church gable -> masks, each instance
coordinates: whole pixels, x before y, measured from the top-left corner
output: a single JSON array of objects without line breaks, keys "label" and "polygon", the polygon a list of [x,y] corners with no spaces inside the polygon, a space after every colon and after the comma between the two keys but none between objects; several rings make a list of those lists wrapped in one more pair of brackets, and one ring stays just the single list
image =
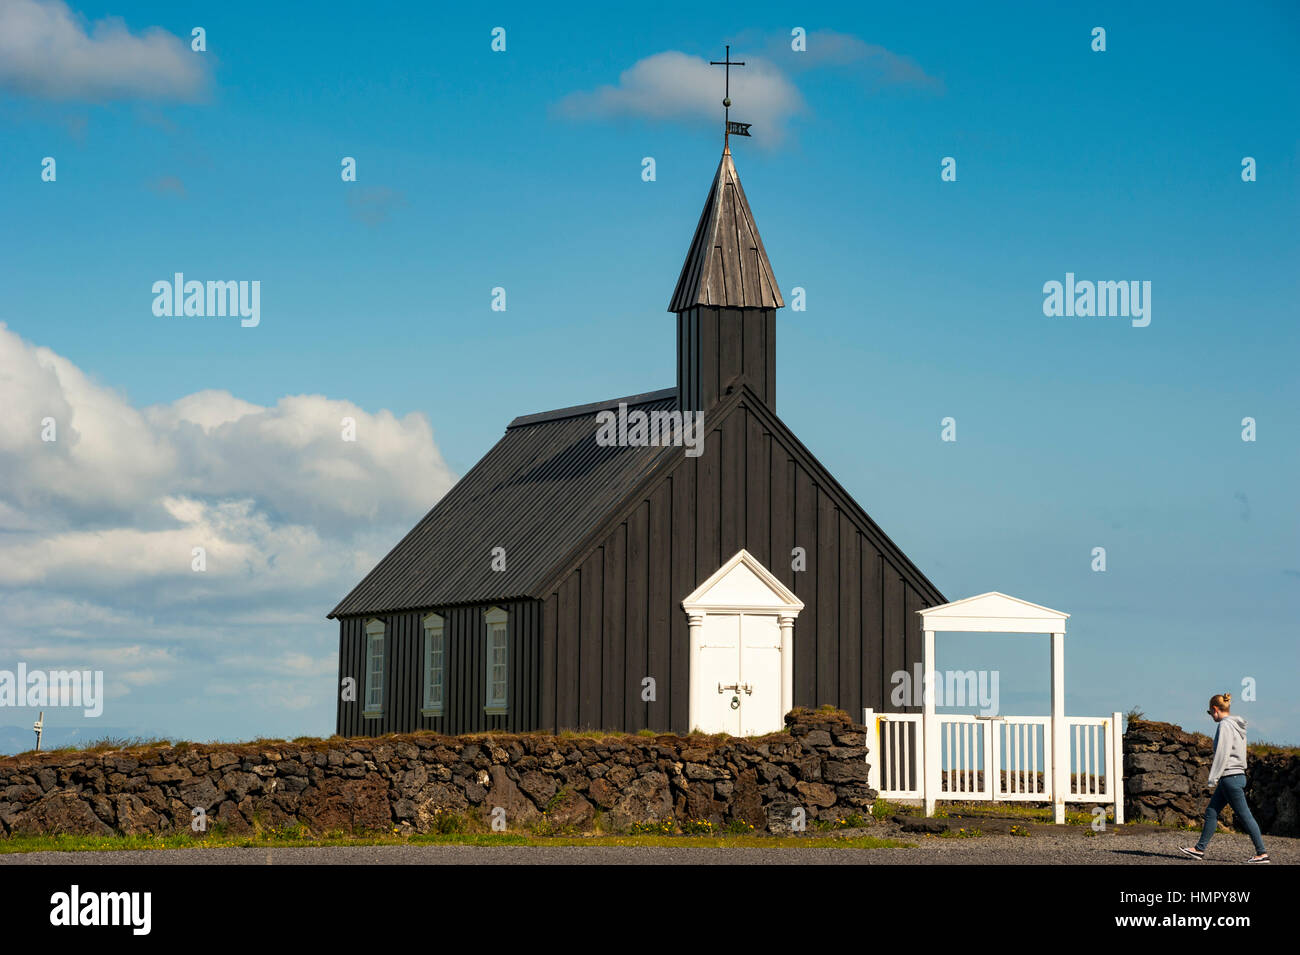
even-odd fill
[{"label": "church gable", "polygon": [[[542,600],[542,646],[556,649],[543,660],[542,725],[688,731],[689,622],[681,603],[742,548],[803,603],[794,634],[793,694],[796,705],[833,704],[855,713],[865,706],[889,711],[889,675],[921,660],[921,634],[916,611],[946,602],[944,597],[759,398],[743,386],[716,406],[707,420],[703,454],[692,458],[678,451],[656,478],[634,492],[535,595]],[[654,679],[654,699],[643,699],[644,679]]]},{"label": "church gable", "polygon": [[659,478],[614,509],[583,545],[579,546],[533,594],[543,598],[585,557],[600,545],[614,526],[626,523],[629,515],[667,484],[674,500],[689,495],[691,514],[680,514],[680,526],[672,527],[675,538],[697,541],[700,575],[692,578],[695,583],[744,546],[787,587],[794,584],[795,547],[802,547],[805,560],[832,556],[825,550],[813,554],[808,539],[796,540],[794,515],[805,518],[830,509],[850,524],[931,607],[947,600],[760,398],[743,386],[718,404],[707,417],[703,454],[693,458],[679,451],[662,464]]}]

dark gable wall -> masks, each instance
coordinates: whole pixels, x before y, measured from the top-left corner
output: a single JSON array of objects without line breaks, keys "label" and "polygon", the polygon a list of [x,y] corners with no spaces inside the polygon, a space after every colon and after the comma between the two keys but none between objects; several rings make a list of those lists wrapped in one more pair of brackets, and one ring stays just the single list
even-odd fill
[{"label": "dark gable wall", "polygon": [[[423,697],[423,618],[430,610],[341,618],[339,680],[352,675],[357,683],[357,702],[338,702],[337,733],[343,736],[370,736],[427,729],[451,735],[491,730],[524,731],[539,727],[540,701],[537,693],[540,650],[538,635],[541,605],[536,601],[524,600],[438,610],[444,617],[445,680],[443,717],[421,717]],[[485,714],[483,709],[486,692],[486,627],[482,613],[493,605],[509,611],[509,714],[502,716]],[[385,621],[387,642],[384,712],[383,719],[363,719],[365,646],[365,625],[373,617]]]},{"label": "dark gable wall", "polygon": [[[749,395],[711,426],[701,457],[684,459],[630,508],[624,519],[543,599],[541,629],[542,646],[556,649],[541,658],[540,721],[543,728],[688,731],[688,625],[680,602],[739,549],[747,548],[806,604],[795,624],[794,704],[808,706],[833,704],[860,719],[863,706],[889,711],[890,674],[921,660],[920,620],[915,611],[941,601],[922,597],[929,588],[886,558],[829,487],[819,487],[799,451],[777,439],[747,404]],[[807,551],[807,571],[793,572],[790,555],[796,545]],[[641,701],[641,680],[648,675],[656,678],[656,701]]]}]

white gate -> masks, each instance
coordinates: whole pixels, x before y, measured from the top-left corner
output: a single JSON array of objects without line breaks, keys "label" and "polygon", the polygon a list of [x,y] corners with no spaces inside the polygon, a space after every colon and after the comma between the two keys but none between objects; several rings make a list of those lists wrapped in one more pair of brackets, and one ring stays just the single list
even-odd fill
[{"label": "white gate", "polygon": [[[1001,801],[1054,802],[1052,741],[1054,737],[1051,717],[982,717],[973,715],[935,714],[940,753],[937,763],[939,775],[933,787],[936,799],[958,801]],[[880,713],[867,708],[864,712],[869,783],[882,799],[906,803],[925,801],[925,714]],[[1120,736],[1122,714],[1101,718],[1065,717],[1068,758],[1069,791],[1062,794],[1062,801],[1113,805],[1116,824],[1123,822]]]}]

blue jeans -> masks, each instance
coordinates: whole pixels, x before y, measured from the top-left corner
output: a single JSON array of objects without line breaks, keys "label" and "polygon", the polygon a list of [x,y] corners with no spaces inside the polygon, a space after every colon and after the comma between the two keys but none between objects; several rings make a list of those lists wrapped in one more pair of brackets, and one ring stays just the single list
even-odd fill
[{"label": "blue jeans", "polygon": [[1259,826],[1250,811],[1244,793],[1247,778],[1244,774],[1234,774],[1220,778],[1206,811],[1204,827],[1200,838],[1196,845],[1197,850],[1204,852],[1216,830],[1218,815],[1226,803],[1231,805],[1239,827],[1245,829],[1252,839],[1256,854],[1264,854],[1265,850]]}]

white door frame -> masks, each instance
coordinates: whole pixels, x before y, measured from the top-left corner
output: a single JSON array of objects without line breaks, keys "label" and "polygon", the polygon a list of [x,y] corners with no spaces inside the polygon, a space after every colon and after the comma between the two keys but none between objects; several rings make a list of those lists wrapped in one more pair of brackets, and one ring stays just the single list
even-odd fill
[{"label": "white door frame", "polygon": [[777,615],[781,633],[781,684],[780,697],[782,718],[793,706],[793,633],[795,620],[804,607],[804,603],[752,555],[742,548],[681,603],[688,616],[690,639],[689,714],[688,721],[691,732],[696,729],[703,712],[705,686],[697,677],[705,617],[712,613]]}]

